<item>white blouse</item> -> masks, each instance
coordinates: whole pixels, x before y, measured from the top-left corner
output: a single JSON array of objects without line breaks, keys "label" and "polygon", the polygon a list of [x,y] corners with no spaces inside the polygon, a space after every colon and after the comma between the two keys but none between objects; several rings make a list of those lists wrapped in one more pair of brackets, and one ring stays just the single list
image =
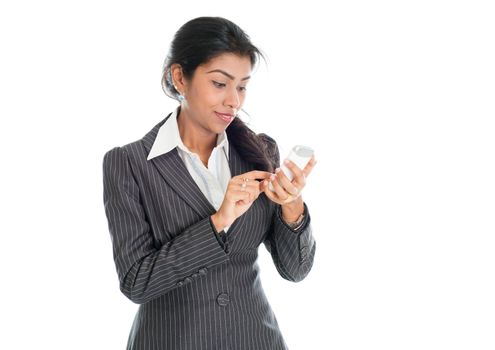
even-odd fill
[{"label": "white blouse", "polygon": [[[219,210],[224,198],[231,175],[228,161],[229,145],[226,130],[217,136],[217,142],[208,160],[208,168],[203,163],[198,154],[192,152],[184,145],[180,136],[177,119],[180,106],[178,106],[170,117],[160,128],[147,159],[148,160],[168,152],[177,147],[178,153],[192,177],[205,196],[217,211]],[[230,226],[226,226],[223,231],[227,232]]]}]

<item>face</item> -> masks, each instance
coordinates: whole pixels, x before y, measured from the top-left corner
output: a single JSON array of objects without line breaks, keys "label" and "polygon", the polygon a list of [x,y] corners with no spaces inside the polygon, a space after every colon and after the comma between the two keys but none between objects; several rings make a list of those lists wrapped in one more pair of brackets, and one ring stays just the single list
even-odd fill
[{"label": "face", "polygon": [[212,59],[205,64],[198,66],[190,82],[180,78],[180,86],[178,86],[187,99],[182,102],[181,108],[190,120],[194,122],[210,132],[219,133],[223,132],[233,120],[233,115],[237,114],[240,109],[243,105],[246,95],[246,90],[252,68],[249,57],[241,57],[237,55],[228,53]]}]

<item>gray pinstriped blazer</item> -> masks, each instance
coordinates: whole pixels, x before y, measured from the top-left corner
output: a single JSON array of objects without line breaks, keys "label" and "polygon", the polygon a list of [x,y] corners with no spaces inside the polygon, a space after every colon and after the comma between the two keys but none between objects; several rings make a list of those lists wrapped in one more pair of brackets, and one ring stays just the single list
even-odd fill
[{"label": "gray pinstriped blazer", "polygon": [[[304,226],[295,231],[281,220],[281,206],[271,201],[262,193],[246,212],[234,221],[225,235],[226,245],[220,239],[209,217],[217,211],[200,190],[175,149],[148,161],[146,159],[160,127],[169,118],[170,114],[155,126],[140,140],[109,150],[103,157],[104,202],[121,292],[134,302],[140,304],[128,340],[128,349],[193,350],[269,350],[288,349],[261,285],[257,260],[259,246],[262,242],[271,255],[278,271],[284,279],[297,282],[305,278],[313,265],[316,244],[312,233],[308,208],[305,202]],[[229,163],[232,177],[255,169],[252,165],[244,161],[230,142]],[[260,134],[272,147],[277,166],[279,166],[279,151],[275,141],[266,134]]]}]

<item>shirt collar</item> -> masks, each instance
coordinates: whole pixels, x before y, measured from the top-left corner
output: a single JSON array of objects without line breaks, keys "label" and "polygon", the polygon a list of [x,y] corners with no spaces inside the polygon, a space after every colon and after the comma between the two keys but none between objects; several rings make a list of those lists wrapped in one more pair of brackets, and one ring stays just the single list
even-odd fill
[{"label": "shirt collar", "polygon": [[[147,158],[148,161],[153,158],[166,153],[177,147],[188,153],[193,153],[184,145],[180,136],[177,120],[177,117],[180,110],[180,106],[178,106],[164,124],[160,128],[155,139]],[[217,139],[216,148],[224,147],[227,155],[228,153],[229,147],[227,135],[226,131],[221,132],[223,133],[217,135]]]}]

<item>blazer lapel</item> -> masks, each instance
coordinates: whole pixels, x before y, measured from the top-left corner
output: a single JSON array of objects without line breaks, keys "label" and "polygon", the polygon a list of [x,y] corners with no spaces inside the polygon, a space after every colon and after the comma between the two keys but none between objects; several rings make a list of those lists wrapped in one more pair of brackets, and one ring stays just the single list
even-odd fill
[{"label": "blazer lapel", "polygon": [[[178,153],[177,147],[172,150],[149,160],[157,169],[169,186],[190,206],[202,217],[213,215],[217,211],[203,193],[192,177]],[[233,177],[250,170],[248,164],[241,159],[231,142],[229,142],[229,167],[231,172],[231,176]],[[142,138],[142,140],[147,156],[150,151],[159,129],[170,117],[171,113],[164,119],[160,122]],[[229,234],[238,224],[239,218],[232,223],[229,229]]]}]

